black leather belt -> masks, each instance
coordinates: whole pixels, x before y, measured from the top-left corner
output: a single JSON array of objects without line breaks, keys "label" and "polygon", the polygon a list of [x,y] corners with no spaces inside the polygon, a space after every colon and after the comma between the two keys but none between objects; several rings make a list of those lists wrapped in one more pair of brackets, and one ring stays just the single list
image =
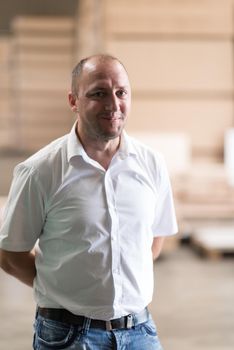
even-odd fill
[{"label": "black leather belt", "polygon": [[[126,316],[108,321],[99,320],[95,319],[90,319],[90,328],[97,328],[107,330],[121,329],[125,328],[129,329],[139,324],[146,322],[149,318],[149,313],[147,308],[139,313],[135,314],[130,314]],[[64,309],[44,308],[38,307],[38,314],[43,317],[53,320],[62,322],[76,325],[83,326],[86,319],[86,317],[76,315]]]}]

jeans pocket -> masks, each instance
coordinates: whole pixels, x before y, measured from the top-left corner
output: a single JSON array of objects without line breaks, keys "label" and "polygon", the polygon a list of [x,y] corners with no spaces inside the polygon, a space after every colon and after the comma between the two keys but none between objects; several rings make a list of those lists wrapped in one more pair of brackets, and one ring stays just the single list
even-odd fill
[{"label": "jeans pocket", "polygon": [[150,318],[147,322],[141,324],[140,327],[141,325],[141,330],[144,335],[148,335],[150,336],[157,337],[157,332],[156,327],[154,323]]},{"label": "jeans pocket", "polygon": [[[74,341],[78,333],[78,329],[75,326],[55,321],[43,318],[38,318],[35,325],[35,343],[39,349],[64,349],[71,345]],[[37,349],[37,347],[34,348]]]}]

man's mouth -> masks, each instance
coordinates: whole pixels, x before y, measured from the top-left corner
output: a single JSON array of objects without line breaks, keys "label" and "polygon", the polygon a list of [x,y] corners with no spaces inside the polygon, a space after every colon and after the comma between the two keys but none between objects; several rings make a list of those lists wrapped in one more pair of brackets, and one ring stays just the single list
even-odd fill
[{"label": "man's mouth", "polygon": [[121,119],[122,119],[124,118],[120,115],[105,115],[103,116],[102,117],[102,118],[108,120],[113,121]]}]

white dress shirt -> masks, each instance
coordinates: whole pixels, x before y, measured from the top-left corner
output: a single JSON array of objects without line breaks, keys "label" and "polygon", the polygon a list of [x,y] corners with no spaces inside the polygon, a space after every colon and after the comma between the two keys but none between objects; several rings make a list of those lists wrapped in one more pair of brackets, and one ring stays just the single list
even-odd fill
[{"label": "white dress shirt", "polygon": [[40,307],[63,308],[77,314],[93,318],[107,320],[140,311],[151,302],[153,290],[153,263],[151,249],[153,237],[169,235],[177,233],[177,227],[169,177],[162,157],[130,137],[124,132],[121,138],[120,148],[113,158],[107,171],[100,164],[88,157],[76,135],[74,126],[69,134],[56,140],[16,167],[14,173],[14,177],[9,195],[0,236],[0,248],[11,251],[27,251],[32,249],[37,242],[36,266],[37,274],[34,283],[34,291],[36,302]]}]

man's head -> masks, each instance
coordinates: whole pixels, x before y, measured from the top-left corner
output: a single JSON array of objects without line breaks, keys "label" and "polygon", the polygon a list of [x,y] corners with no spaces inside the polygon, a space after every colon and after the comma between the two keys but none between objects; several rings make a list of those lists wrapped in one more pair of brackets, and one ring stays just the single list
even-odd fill
[{"label": "man's head", "polygon": [[98,63],[104,63],[114,61],[118,62],[124,69],[126,73],[128,73],[127,72],[122,62],[117,58],[108,54],[96,54],[98,55],[94,55],[81,59],[74,68],[72,72],[71,93],[75,96],[79,95],[78,94],[79,85],[79,81],[83,72],[85,68],[86,63],[90,61],[95,61]]},{"label": "man's head", "polygon": [[82,60],[77,64],[72,73],[72,90],[69,96],[69,100],[72,111],[77,112],[78,126],[78,131],[79,135],[91,139],[100,139],[108,141],[119,136],[123,129],[127,115],[129,114],[131,101],[131,94],[130,85],[127,73],[122,63],[116,58],[109,55],[94,55]]}]

